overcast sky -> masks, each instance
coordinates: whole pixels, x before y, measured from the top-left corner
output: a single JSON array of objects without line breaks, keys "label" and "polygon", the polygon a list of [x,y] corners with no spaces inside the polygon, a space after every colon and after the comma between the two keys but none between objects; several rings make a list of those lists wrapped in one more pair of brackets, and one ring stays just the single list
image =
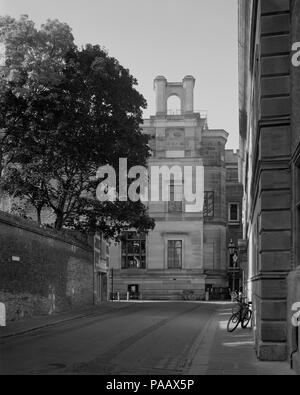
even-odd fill
[{"label": "overcast sky", "polygon": [[39,26],[48,19],[56,18],[71,25],[77,45],[83,45],[87,43],[99,44],[107,49],[110,55],[116,57],[124,67],[128,68],[139,82],[138,89],[148,101],[148,109],[144,112],[145,117],[156,114],[153,87],[153,80],[158,75],[163,75],[171,82],[181,81],[185,75],[192,75],[196,78],[195,95],[195,110],[207,110],[209,127],[226,129],[230,136],[227,148],[238,148],[238,69],[237,0],[0,0],[0,13],[17,17],[26,13]]}]

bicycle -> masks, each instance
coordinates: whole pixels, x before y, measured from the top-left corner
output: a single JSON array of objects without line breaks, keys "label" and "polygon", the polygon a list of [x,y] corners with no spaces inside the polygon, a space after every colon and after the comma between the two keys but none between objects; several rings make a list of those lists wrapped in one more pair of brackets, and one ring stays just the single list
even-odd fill
[{"label": "bicycle", "polygon": [[193,290],[184,290],[182,293],[183,300],[190,301],[195,301],[196,299],[196,295],[195,295]]},{"label": "bicycle", "polygon": [[227,324],[227,330],[228,332],[232,332],[237,328],[240,323],[242,328],[245,329],[247,328],[251,320],[252,316],[252,312],[251,308],[252,302],[244,302],[236,297],[235,301],[236,300],[238,304],[238,311],[234,312],[234,310]]}]

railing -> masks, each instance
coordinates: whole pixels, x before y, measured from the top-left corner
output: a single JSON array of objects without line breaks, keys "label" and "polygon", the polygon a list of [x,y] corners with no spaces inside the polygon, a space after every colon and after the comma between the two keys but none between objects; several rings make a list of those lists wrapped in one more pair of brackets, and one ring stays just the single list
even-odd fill
[{"label": "railing", "polygon": [[171,116],[183,115],[183,114],[182,110],[169,110],[168,109],[167,114]]},{"label": "railing", "polygon": [[122,301],[137,300],[141,300],[142,298],[142,294],[139,292],[135,293],[135,294],[128,292],[110,292],[109,295],[109,300],[112,301]]},{"label": "railing", "polygon": [[[167,114],[170,116],[180,116],[185,114],[185,112],[180,109],[175,109],[173,110],[171,109],[167,111]],[[194,110],[193,113],[198,114],[200,114],[200,117],[206,119],[207,119],[207,111],[203,110]]]}]

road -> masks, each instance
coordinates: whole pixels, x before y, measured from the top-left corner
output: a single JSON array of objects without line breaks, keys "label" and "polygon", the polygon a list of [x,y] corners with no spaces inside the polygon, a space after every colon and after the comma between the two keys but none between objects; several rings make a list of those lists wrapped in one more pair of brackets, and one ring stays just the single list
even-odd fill
[{"label": "road", "polygon": [[194,302],[133,303],[120,310],[111,311],[104,314],[94,314],[84,318],[67,322],[8,339],[0,339],[0,374],[96,374],[131,375],[166,374],[175,375],[188,374],[190,368],[202,335],[206,332],[209,324],[215,315],[218,309],[215,305],[203,304]]}]

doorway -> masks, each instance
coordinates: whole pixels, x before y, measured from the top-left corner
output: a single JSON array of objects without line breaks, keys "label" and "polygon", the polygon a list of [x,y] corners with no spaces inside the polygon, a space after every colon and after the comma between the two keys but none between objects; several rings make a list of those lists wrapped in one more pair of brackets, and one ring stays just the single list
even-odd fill
[{"label": "doorway", "polygon": [[107,301],[107,274],[105,273],[98,272],[97,275],[97,299],[99,303]]}]

